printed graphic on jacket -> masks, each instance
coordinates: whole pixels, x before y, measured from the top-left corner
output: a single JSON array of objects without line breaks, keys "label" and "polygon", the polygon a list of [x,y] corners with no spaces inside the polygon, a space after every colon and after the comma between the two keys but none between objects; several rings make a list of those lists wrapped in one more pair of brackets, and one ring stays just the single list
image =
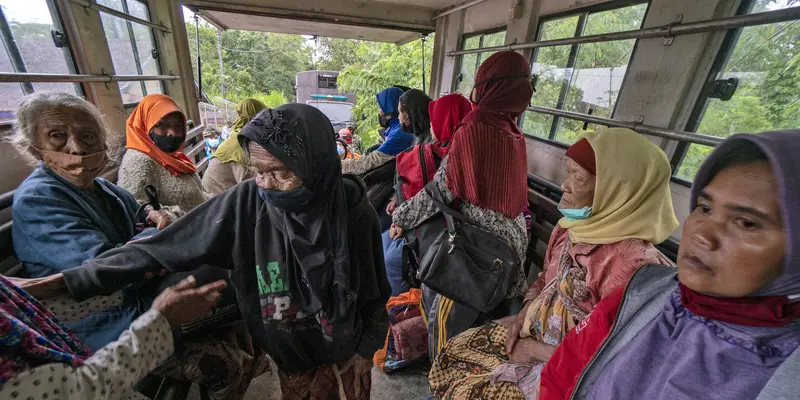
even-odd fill
[{"label": "printed graphic on jacket", "polygon": [[256,265],[256,272],[258,283],[262,319],[265,326],[275,322],[279,324],[275,329],[293,332],[320,329],[327,339],[331,338],[333,327],[328,322],[323,309],[313,315],[305,313],[297,304],[292,303],[289,287],[278,261],[267,263],[266,268]]}]

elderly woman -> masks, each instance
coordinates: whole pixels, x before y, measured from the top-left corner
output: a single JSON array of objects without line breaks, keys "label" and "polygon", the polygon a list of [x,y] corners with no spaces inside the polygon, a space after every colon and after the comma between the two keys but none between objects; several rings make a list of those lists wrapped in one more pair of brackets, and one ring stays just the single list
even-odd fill
[{"label": "elderly woman", "polygon": [[[136,319],[116,340],[93,352],[81,343],[79,339],[60,323],[59,318],[30,294],[0,275],[0,319],[2,350],[0,357],[0,399],[69,399],[74,400],[136,398],[147,398],[133,391],[133,386],[158,364],[173,353],[175,344],[171,330],[195,319],[209,311],[221,298],[219,291],[227,285],[223,280],[195,289],[196,280],[190,277],[161,293],[147,312]],[[71,304],[72,313],[89,311],[86,303]]]},{"label": "elderly woman", "polygon": [[[30,156],[38,162],[37,167],[16,191],[12,208],[12,232],[15,255],[25,265],[28,277],[38,278],[58,273],[67,267],[77,265],[104,252],[133,240],[148,221],[164,229],[174,218],[174,213],[165,208],[154,212],[150,206],[142,207],[129,192],[98,176],[108,164],[107,130],[99,110],[90,103],[77,97],[62,93],[37,92],[23,100],[16,114],[17,120],[12,141],[23,156]],[[137,311],[134,306],[114,305],[102,316],[90,317],[69,326],[90,348],[99,349],[119,336],[136,317]],[[153,233],[144,231],[143,236]]]},{"label": "elderly woman", "polygon": [[[528,241],[526,223],[523,213],[527,206],[527,166],[525,140],[515,121],[528,106],[533,90],[529,80],[530,68],[526,59],[517,53],[508,51],[498,53],[488,58],[479,68],[471,99],[476,108],[464,118],[448,153],[433,179],[446,202],[452,204],[475,223],[504,240],[517,256],[517,267],[510,279],[514,281],[506,296],[507,301],[491,313],[484,313],[448,298],[423,285],[423,307],[427,316],[429,339],[429,356],[434,360],[448,339],[477,324],[482,324],[494,317],[501,317],[517,311],[526,288],[525,275],[522,266]],[[405,230],[413,229],[440,212],[427,190],[423,190],[400,206],[393,215],[393,223],[390,236],[396,239],[403,236]]]},{"label": "elderly woman", "polygon": [[[106,164],[106,130],[97,108],[84,100],[68,94],[41,92],[27,97],[20,105],[14,142],[23,154],[27,153],[41,161],[36,169],[17,189],[12,207],[13,226],[12,231],[15,255],[26,266],[28,277],[39,278],[49,276],[92,259],[109,250],[154,233],[155,228],[134,236],[147,219],[159,222],[159,228],[165,228],[172,220],[178,208],[164,206],[161,211],[152,211],[150,206],[140,206],[129,192],[97,176]],[[252,347],[250,339],[241,322],[223,331],[224,340],[195,337],[182,343],[182,348],[191,349],[189,358],[182,351],[159,368],[159,374],[179,379],[198,381],[211,386],[212,392],[224,398],[236,393],[243,395],[242,379],[249,383],[250,374],[263,371],[261,354]],[[118,338],[143,313],[162,288],[187,276],[189,272],[168,275],[162,279],[145,285],[141,275],[118,283],[119,287],[133,285],[106,298],[102,307],[65,324],[86,345],[96,351]],[[201,281],[208,282],[226,277],[224,271],[198,264],[191,270]],[[196,367],[204,357],[215,357],[217,364],[226,365],[226,373],[201,375],[201,369]],[[228,320],[236,318],[235,298],[231,287],[226,293],[225,302],[217,311]],[[215,318],[209,317],[201,321],[192,322],[194,326],[213,326]]]},{"label": "elderly woman", "polygon": [[258,100],[251,98],[241,100],[238,104],[236,111],[239,116],[233,125],[230,136],[223,141],[210,161],[202,181],[205,191],[212,195],[216,195],[243,181],[252,177],[247,167],[244,151],[240,146],[238,140],[238,134],[241,129],[262,110],[266,109],[265,105]]},{"label": "elderly woman", "polygon": [[[443,398],[464,398],[474,396],[478,387],[485,388],[484,398],[537,398],[541,369],[568,330],[584,319],[601,300],[624,285],[640,267],[652,263],[672,265],[653,245],[665,241],[678,225],[673,211],[669,186],[671,170],[667,157],[659,148],[637,133],[627,129],[606,129],[588,134],[567,150],[567,177],[562,185],[563,195],[559,208],[564,215],[551,236],[544,262],[544,271],[525,296],[525,308],[516,316],[504,321],[508,327],[495,323],[465,332],[448,343],[435,363],[430,376],[431,388]],[[479,338],[490,344],[491,350],[475,346]]]},{"label": "elderly woman", "polygon": [[126,144],[127,150],[123,158],[119,173],[119,186],[129,191],[141,203],[146,203],[148,199],[145,188],[150,184],[157,189],[159,202],[163,205],[179,207],[183,214],[198,206],[208,199],[209,195],[205,193],[194,164],[182,151],[187,132],[185,116],[175,101],[168,96],[160,94],[152,94],[144,97],[128,119],[126,126]]},{"label": "elderly woman", "polygon": [[624,290],[620,289],[606,297],[579,328],[572,330],[544,368],[541,384],[541,399],[794,399],[800,392],[797,376],[800,365],[800,304],[796,301],[800,290],[799,236],[795,228],[800,222],[800,182],[796,179],[799,130],[751,135],[734,135],[718,146],[701,167],[695,179],[691,195],[691,213],[685,222],[678,258],[678,270],[652,264],[638,271]]},{"label": "elderly woman", "polygon": [[240,143],[250,154],[250,164],[256,178],[242,183],[205,203],[161,233],[107,253],[63,274],[67,287],[77,299],[109,292],[128,279],[165,267],[172,271],[189,271],[198,264],[206,263],[232,270],[240,308],[255,343],[271,355],[280,369],[281,386],[285,399],[365,398],[369,396],[371,361],[374,352],[383,345],[388,327],[385,305],[390,291],[385,275],[377,216],[367,201],[365,187],[357,178],[340,174],[341,163],[335,149],[333,128],[327,118],[316,108],[299,104],[288,104],[259,114],[239,134]]}]

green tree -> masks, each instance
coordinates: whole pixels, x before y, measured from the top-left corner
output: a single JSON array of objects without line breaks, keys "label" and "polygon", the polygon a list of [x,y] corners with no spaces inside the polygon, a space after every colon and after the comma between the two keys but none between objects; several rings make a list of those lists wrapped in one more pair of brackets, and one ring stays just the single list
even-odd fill
[{"label": "green tree", "polygon": [[[357,101],[353,111],[354,121],[358,121],[358,129],[367,146],[378,142],[378,130],[377,115],[379,111],[375,95],[386,88],[396,85],[403,85],[414,88],[422,89],[422,47],[418,40],[401,46],[387,43],[361,42],[356,53],[358,58],[355,62],[351,62],[341,73],[338,79],[339,91],[357,94]],[[433,41],[430,37],[425,43],[425,77],[429,80],[431,67],[431,56],[433,49]],[[430,87],[427,81],[425,87]]]},{"label": "green tree", "polygon": [[343,71],[346,67],[359,63],[358,51],[365,42],[357,40],[352,40],[336,38],[328,38],[322,37],[317,39],[317,44],[316,55],[320,61],[315,65],[315,69],[331,71]]},{"label": "green tree", "polygon": [[258,94],[251,96],[265,104],[269,108],[274,108],[289,102],[289,100],[282,92],[273,90],[268,93],[270,94]]}]

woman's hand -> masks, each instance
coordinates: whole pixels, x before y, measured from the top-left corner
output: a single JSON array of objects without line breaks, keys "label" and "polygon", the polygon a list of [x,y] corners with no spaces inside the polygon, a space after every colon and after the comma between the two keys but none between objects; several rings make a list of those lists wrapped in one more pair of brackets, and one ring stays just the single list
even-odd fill
[{"label": "woman's hand", "polygon": [[506,341],[507,352],[510,356],[514,350],[515,345],[520,338],[520,334],[524,325],[525,317],[530,306],[532,302],[527,302],[527,303],[516,317],[510,323],[506,325],[508,329],[508,333]]},{"label": "woman's hand", "polygon": [[166,228],[173,222],[172,217],[168,211],[164,209],[158,210],[152,210],[151,208],[149,212],[148,210],[147,221],[148,223],[155,226],[159,231]]},{"label": "woman's hand", "polygon": [[404,229],[394,224],[392,224],[390,228],[390,233],[389,231],[390,238],[394,239],[392,240],[397,240],[404,237]]},{"label": "woman's hand", "polygon": [[23,278],[9,277],[5,277],[15,285],[26,291],[32,296],[40,300],[51,298],[66,292],[67,287],[64,281],[63,274],[59,273],[48,277],[27,279]]},{"label": "woman's hand", "polygon": [[522,364],[528,363],[541,362],[536,356],[539,342],[533,338],[525,338],[518,341],[512,352],[509,352],[509,363]]},{"label": "woman's hand", "polygon": [[357,354],[351,359],[354,370],[354,392],[356,398],[360,398],[362,390],[370,391],[371,386],[371,371],[373,367],[373,360],[364,358]]},{"label": "woman's hand", "polygon": [[392,216],[398,207],[398,201],[396,196],[393,196],[391,200],[387,206],[386,211],[388,215]]},{"label": "woman's hand", "polygon": [[221,291],[227,287],[227,283],[223,280],[218,281],[196,288],[196,280],[192,275],[177,284],[168,288],[159,295],[154,301],[151,308],[160,312],[167,320],[172,328],[175,329],[186,323],[193,321],[200,317],[212,309],[221,299]]}]

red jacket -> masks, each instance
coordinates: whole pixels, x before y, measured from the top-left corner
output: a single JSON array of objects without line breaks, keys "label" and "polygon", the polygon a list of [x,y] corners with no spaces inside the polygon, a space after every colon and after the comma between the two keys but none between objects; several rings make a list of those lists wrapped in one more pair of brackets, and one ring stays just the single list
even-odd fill
[{"label": "red jacket", "polygon": [[569,399],[573,392],[583,371],[595,355],[610,333],[616,320],[619,307],[622,301],[625,288],[624,287],[617,290],[600,301],[589,315],[567,334],[543,369],[541,376],[540,400],[564,400]]}]

